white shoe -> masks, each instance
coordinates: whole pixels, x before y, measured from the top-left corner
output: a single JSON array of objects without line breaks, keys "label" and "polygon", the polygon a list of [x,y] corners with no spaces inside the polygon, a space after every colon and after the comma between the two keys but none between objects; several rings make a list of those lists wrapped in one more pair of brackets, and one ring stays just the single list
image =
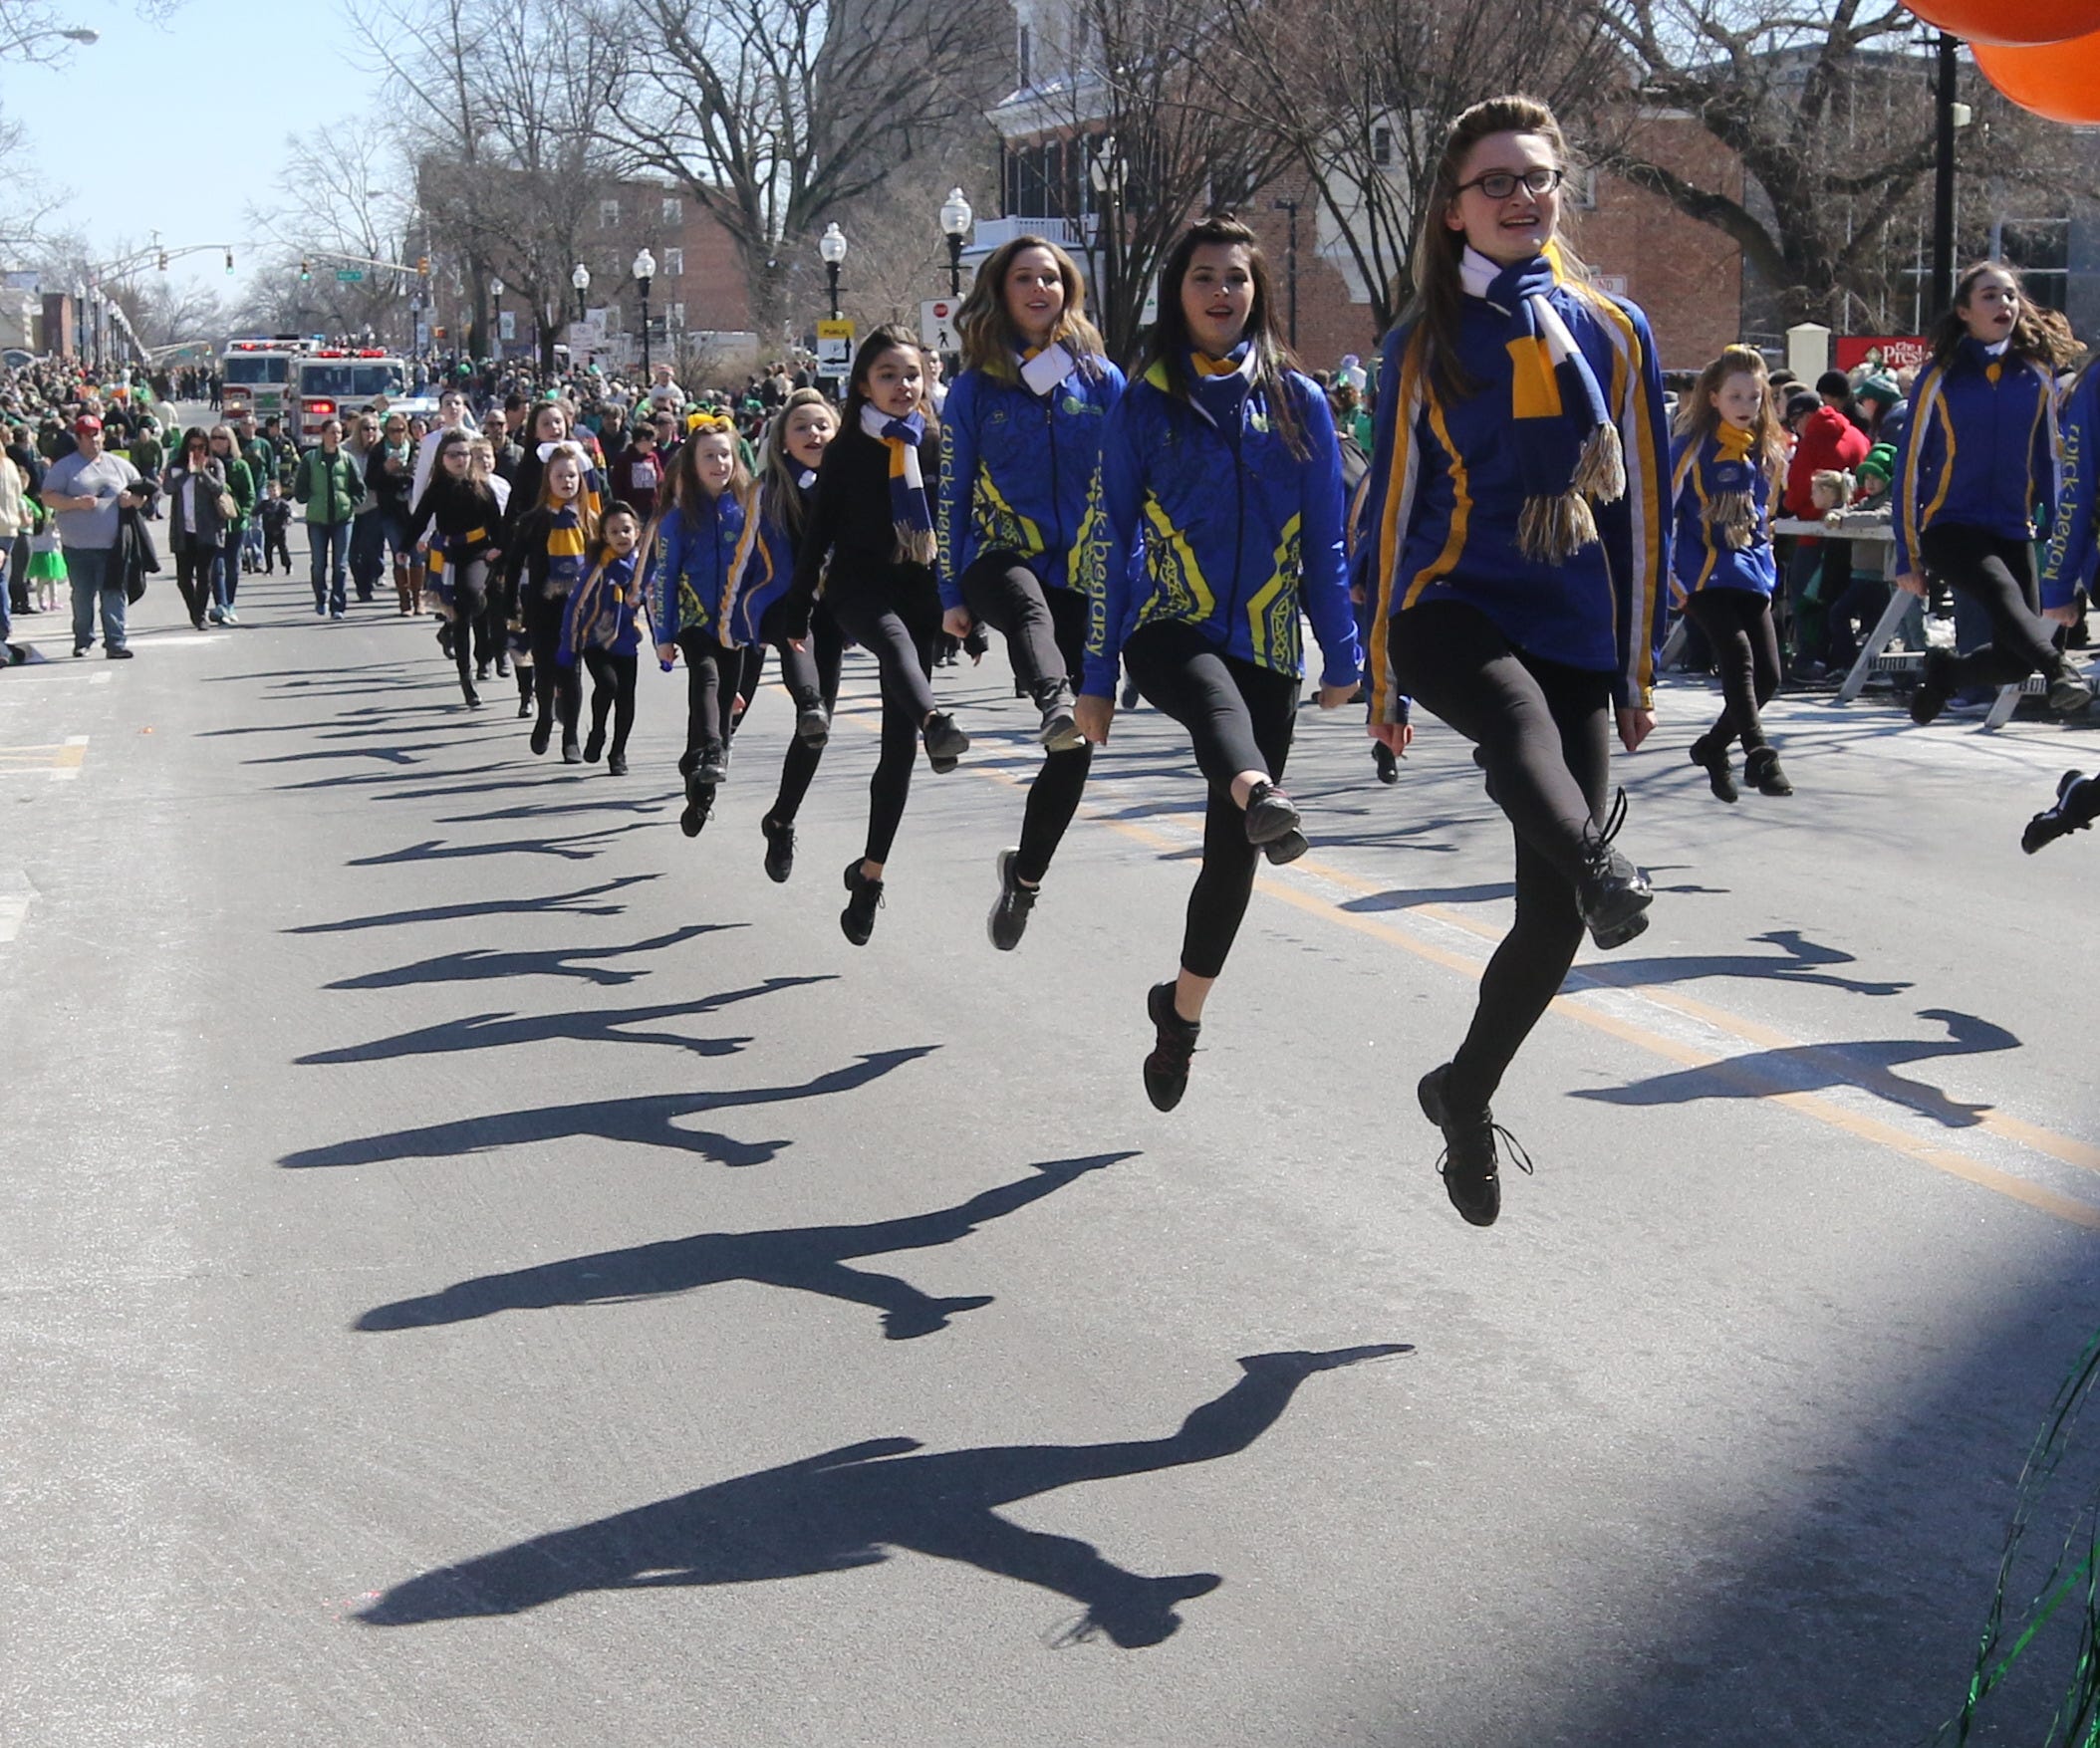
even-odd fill
[{"label": "white shoe", "polygon": [[228,608],[219,616],[219,624],[226,625],[237,625],[241,623],[234,612]]}]

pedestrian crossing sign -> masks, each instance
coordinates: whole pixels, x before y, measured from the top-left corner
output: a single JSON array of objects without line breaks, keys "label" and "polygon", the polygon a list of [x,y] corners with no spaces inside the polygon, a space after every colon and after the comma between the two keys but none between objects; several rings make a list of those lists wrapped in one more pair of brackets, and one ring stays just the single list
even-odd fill
[{"label": "pedestrian crossing sign", "polygon": [[921,304],[921,343],[929,350],[941,353],[952,353],[959,350],[954,319],[960,303],[952,298],[924,300]]}]

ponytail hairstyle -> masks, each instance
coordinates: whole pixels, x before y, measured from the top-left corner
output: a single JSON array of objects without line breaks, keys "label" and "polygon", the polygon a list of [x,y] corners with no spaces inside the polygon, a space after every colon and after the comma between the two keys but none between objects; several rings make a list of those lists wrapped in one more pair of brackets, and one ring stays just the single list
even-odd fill
[{"label": "ponytail hairstyle", "polygon": [[1935,325],[1931,338],[1932,363],[1943,369],[1953,360],[1968,330],[1962,314],[1970,302],[1975,284],[1985,273],[1997,273],[2008,279],[2019,296],[2019,308],[2009,339],[2008,351],[2042,364],[2053,374],[2066,368],[2080,353],[2064,318],[2029,301],[2020,273],[2004,261],[1986,260],[1972,263],[1959,275],[1952,304]]},{"label": "ponytail hairstyle", "polygon": [[981,265],[955,319],[963,367],[1010,385],[1020,380],[1016,357],[1023,342],[1014,330],[1006,306],[1006,281],[1016,257],[1030,249],[1041,249],[1053,257],[1064,292],[1063,310],[1050,342],[1064,347],[1085,374],[1098,376],[1105,353],[1104,340],[1085,313],[1085,281],[1080,269],[1065,250],[1040,236],[1024,235],[1002,245]]},{"label": "ponytail hairstyle", "polygon": [[[1458,203],[1460,172],[1470,152],[1483,139],[1503,131],[1543,135],[1564,170],[1572,163],[1562,126],[1546,105],[1527,96],[1511,94],[1484,100],[1461,113],[1447,130],[1423,207],[1410,269],[1416,295],[1406,318],[1418,322],[1415,345],[1424,347],[1430,378],[1439,392],[1450,400],[1468,397],[1479,388],[1457,358],[1457,342],[1464,296],[1459,266],[1466,246],[1465,234],[1446,223]],[[1570,246],[1566,231],[1567,201],[1561,201],[1554,239],[1566,280],[1591,295],[1588,270]]]},{"label": "ponytail hairstyle", "polygon": [[[842,428],[848,432],[859,428],[862,407],[867,404],[867,381],[873,366],[882,355],[893,350],[917,354],[920,356],[923,381],[923,349],[918,334],[900,324],[892,323],[878,326],[861,342],[853,361],[842,416]],[[933,407],[926,398],[922,387],[917,410],[924,422],[928,435],[937,434],[938,425]]]},{"label": "ponytail hairstyle", "polygon": [[1229,213],[1213,213],[1192,224],[1178,241],[1159,272],[1158,317],[1149,334],[1140,375],[1162,374],[1171,396],[1185,403],[1192,401],[1191,354],[1194,348],[1181,302],[1182,286],[1196,251],[1204,246],[1243,247],[1248,251],[1252,298],[1243,337],[1254,359],[1249,390],[1263,393],[1274,428],[1293,456],[1302,459],[1309,453],[1302,409],[1286,377],[1301,367],[1282,336],[1268,264],[1253,230]]},{"label": "ponytail hairstyle", "polygon": [[835,441],[839,424],[838,409],[822,391],[812,386],[793,390],[769,422],[763,438],[758,479],[751,487],[745,504],[747,515],[755,508],[755,499],[762,491],[768,499],[768,511],[786,532],[792,545],[799,546],[807,512],[799,482],[800,463],[788,453],[786,439],[791,416],[804,407],[820,406],[832,417]]},{"label": "ponytail hairstyle", "polygon": [[[708,493],[697,472],[697,449],[700,441],[720,435],[730,444],[731,474],[722,494],[743,502],[752,484],[733,419],[721,415],[704,414],[679,447],[676,463],[668,478],[669,508],[685,515],[689,523],[697,520]],[[668,511],[659,509],[658,520]]]},{"label": "ponytail hairstyle", "polygon": [[1752,435],[1750,455],[1775,486],[1786,474],[1787,444],[1763,355],[1753,348],[1731,344],[1704,369],[1681,400],[1676,425],[1677,433],[1703,440],[1716,432],[1722,420],[1712,397],[1728,378],[1737,375],[1752,376],[1760,386],[1760,407],[1750,427]]}]

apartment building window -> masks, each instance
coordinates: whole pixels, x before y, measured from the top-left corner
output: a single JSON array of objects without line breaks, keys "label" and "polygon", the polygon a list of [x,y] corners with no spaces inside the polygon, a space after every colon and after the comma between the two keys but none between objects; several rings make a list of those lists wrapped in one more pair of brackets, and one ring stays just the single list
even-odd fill
[{"label": "apartment building window", "polygon": [[1032,39],[1030,26],[1024,24],[1019,27],[1017,56],[1019,88],[1025,90],[1032,84]]},{"label": "apartment building window", "polygon": [[624,332],[621,307],[616,304],[609,304],[604,311],[604,327],[606,333],[611,334]]},{"label": "apartment building window", "polygon": [[682,226],[682,198],[677,196],[666,196],[661,199],[660,220],[664,226]]},{"label": "apartment building window", "polygon": [[682,247],[668,247],[663,250],[662,257],[661,276],[670,279],[682,278],[683,270]]},{"label": "apartment building window", "polygon": [[686,324],[685,304],[681,301],[671,303],[668,307],[668,326],[674,330],[683,330]]},{"label": "apartment building window", "polygon": [[616,198],[601,199],[599,207],[599,221],[601,230],[617,229],[621,222],[621,202]]},{"label": "apartment building window", "polygon": [[1375,167],[1390,168],[1394,160],[1394,139],[1392,126],[1382,125],[1373,126],[1371,137],[1371,157]]}]

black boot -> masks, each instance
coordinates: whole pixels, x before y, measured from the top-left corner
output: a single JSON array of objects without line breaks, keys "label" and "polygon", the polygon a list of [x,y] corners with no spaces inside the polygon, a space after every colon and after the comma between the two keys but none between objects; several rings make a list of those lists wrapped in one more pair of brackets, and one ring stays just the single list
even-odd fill
[{"label": "black boot", "polygon": [[1452,1205],[1468,1223],[1481,1227],[1491,1226],[1499,1216],[1500,1200],[1496,1139],[1498,1135],[1509,1144],[1511,1160],[1528,1174],[1534,1169],[1526,1153],[1509,1132],[1493,1123],[1490,1110],[1484,1106],[1474,1113],[1452,1111],[1446,1096],[1449,1064],[1432,1070],[1419,1084],[1418,1099],[1425,1116],[1443,1131],[1446,1146],[1437,1165]]},{"label": "black boot", "polygon": [[884,881],[866,876],[863,872],[863,860],[858,858],[846,867],[844,881],[849,897],[840,919],[843,932],[852,944],[864,947],[872,936],[877,910],[883,905]]},{"label": "black boot", "polygon": [[1264,780],[1255,783],[1250,789],[1245,811],[1245,830],[1248,842],[1261,849],[1270,864],[1281,865],[1293,861],[1305,854],[1309,846],[1302,832],[1302,819],[1290,798],[1273,783]]},{"label": "black boot", "polygon": [[1784,797],[1793,795],[1793,789],[1782,768],[1775,750],[1767,745],[1752,750],[1745,758],[1744,779],[1766,797]]},{"label": "black boot", "polygon": [[1955,658],[1949,651],[1936,647],[1926,650],[1921,681],[1910,702],[1910,717],[1919,726],[1929,725],[1943,712],[1957,685]]},{"label": "black boot", "polygon": [[1719,800],[1732,804],[1738,801],[1739,792],[1734,781],[1726,746],[1715,744],[1709,737],[1703,736],[1693,742],[1689,750],[1691,761],[1706,772],[1711,792]]},{"label": "black boot", "polygon": [[2093,688],[2070,657],[2062,656],[2048,677],[2047,702],[2052,712],[2065,717],[2082,716],[2089,710],[2094,698]]},{"label": "black boot", "polygon": [[1646,929],[1654,891],[1645,874],[1612,846],[1627,813],[1627,797],[1622,787],[1603,829],[1586,821],[1584,829],[1584,869],[1577,885],[1580,913],[1597,947],[1608,950],[1626,944]]},{"label": "black boot", "polygon": [[764,867],[768,877],[777,883],[785,883],[791,875],[794,863],[796,837],[793,822],[778,822],[769,815],[761,819],[761,829],[766,841]]},{"label": "black boot", "polygon": [[2083,779],[2080,772],[2073,770],[2064,773],[2058,782],[2055,805],[2031,818],[2022,834],[2021,849],[2029,855],[2073,831],[2088,829],[2100,811],[2100,783]]}]

